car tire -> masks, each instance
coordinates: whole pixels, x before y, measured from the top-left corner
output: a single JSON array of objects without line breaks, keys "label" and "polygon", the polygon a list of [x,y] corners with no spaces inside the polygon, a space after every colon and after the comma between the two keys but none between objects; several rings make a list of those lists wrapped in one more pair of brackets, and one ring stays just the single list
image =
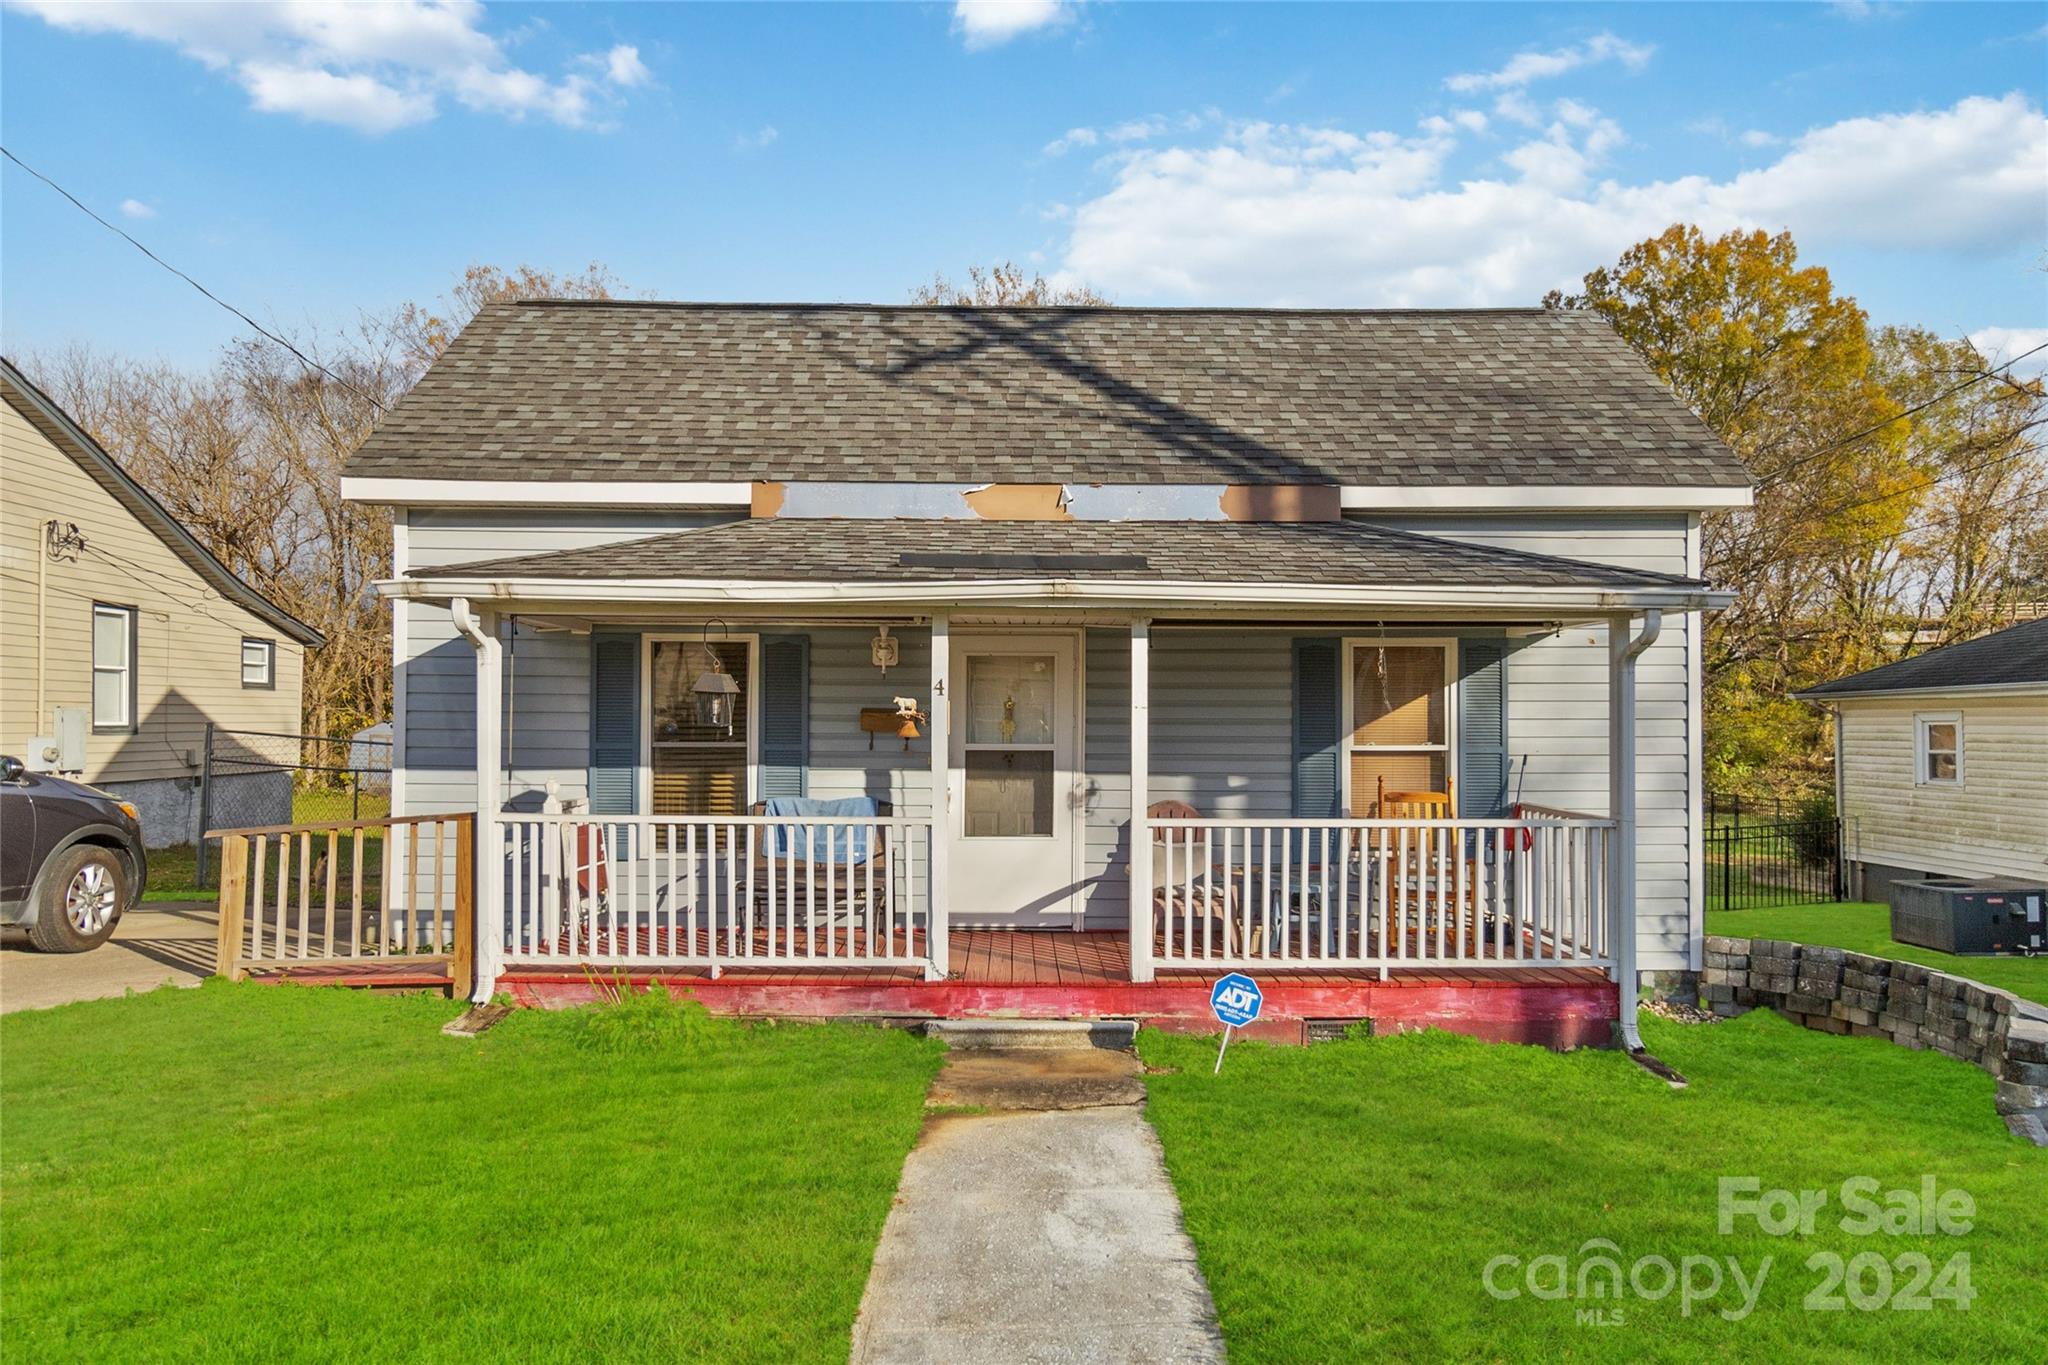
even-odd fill
[{"label": "car tire", "polygon": [[107,941],[119,920],[126,895],[126,877],[121,858],[114,850],[92,845],[78,845],[55,856],[45,870],[36,919],[30,929],[30,943],[42,952],[71,953],[90,951]]}]

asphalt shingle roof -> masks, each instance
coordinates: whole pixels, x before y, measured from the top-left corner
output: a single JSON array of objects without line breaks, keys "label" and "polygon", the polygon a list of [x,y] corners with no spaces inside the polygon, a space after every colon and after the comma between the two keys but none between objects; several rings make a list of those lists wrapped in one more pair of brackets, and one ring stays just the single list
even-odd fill
[{"label": "asphalt shingle roof", "polygon": [[1908,690],[1941,690],[2048,683],[2048,618],[2042,618],[1816,686],[1799,694],[1808,697],[1840,697]]},{"label": "asphalt shingle roof", "polygon": [[533,301],[486,306],[349,462],[350,476],[491,480],[1005,482],[1743,486],[1747,477],[1737,458],[1663,387],[1607,325],[1591,314],[1537,310],[1349,311],[950,308]]},{"label": "asphalt shingle roof", "polygon": [[1463,543],[1352,522],[1271,523],[1203,522],[1029,522],[773,518],[756,519],[579,549],[414,570],[412,577],[439,579],[741,579],[757,581],[943,582],[1054,578],[1120,581],[1536,587],[1699,587],[1695,580]]}]

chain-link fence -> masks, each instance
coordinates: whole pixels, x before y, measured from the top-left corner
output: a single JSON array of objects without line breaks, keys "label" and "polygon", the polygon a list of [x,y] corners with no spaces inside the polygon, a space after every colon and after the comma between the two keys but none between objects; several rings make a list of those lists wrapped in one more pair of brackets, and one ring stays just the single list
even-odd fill
[{"label": "chain-link fence", "polygon": [[[201,779],[201,830],[381,819],[390,812],[392,740],[369,731],[351,737],[227,730],[208,725]],[[210,886],[217,863],[217,840],[201,838],[197,852],[197,884]]]}]

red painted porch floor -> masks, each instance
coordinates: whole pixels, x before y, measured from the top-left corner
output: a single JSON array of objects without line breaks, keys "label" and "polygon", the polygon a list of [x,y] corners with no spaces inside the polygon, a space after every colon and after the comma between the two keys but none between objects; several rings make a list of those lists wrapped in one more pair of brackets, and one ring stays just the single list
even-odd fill
[{"label": "red painted porch floor", "polygon": [[[951,937],[952,973],[944,982],[927,982],[915,968],[836,966],[809,968],[727,966],[715,980],[707,968],[621,968],[515,963],[500,977],[500,988],[521,1004],[545,1007],[589,1002],[610,992],[622,978],[639,987],[657,981],[678,994],[690,994],[716,1012],[758,1016],[891,1018],[1006,1017],[1130,1017],[1158,1027],[1214,1030],[1207,997],[1219,971],[1161,970],[1150,984],[1129,981],[1129,939],[1121,932],[955,930]],[[1376,970],[1250,969],[1265,993],[1264,1015],[1252,1035],[1300,1040],[1309,1021],[1371,1020],[1384,1030],[1432,1025],[1489,1038],[1567,1046],[1606,1042],[1617,1011],[1617,993],[1605,973],[1596,969],[1532,966],[1494,969],[1397,969],[1383,982]],[[423,975],[420,964],[389,967],[353,962],[293,965],[287,977],[296,983],[408,988],[448,984],[446,976]]]}]

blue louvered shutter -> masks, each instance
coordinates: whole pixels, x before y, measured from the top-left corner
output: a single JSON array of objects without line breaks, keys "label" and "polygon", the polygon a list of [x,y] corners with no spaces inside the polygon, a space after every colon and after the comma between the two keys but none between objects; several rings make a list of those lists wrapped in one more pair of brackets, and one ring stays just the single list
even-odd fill
[{"label": "blue louvered shutter", "polygon": [[588,789],[590,808],[595,813],[634,814],[637,801],[640,746],[640,637],[638,633],[592,632],[591,714]]},{"label": "blue louvered shutter", "polygon": [[764,798],[807,795],[810,639],[804,635],[764,636],[761,643],[761,687],[758,797]]},{"label": "blue louvered shutter", "polygon": [[1341,642],[1334,638],[1296,638],[1293,651],[1293,749],[1294,771],[1293,814],[1301,818],[1325,818],[1340,815]]},{"label": "blue louvered shutter", "polygon": [[1459,641],[1459,711],[1457,770],[1459,815],[1468,818],[1494,818],[1505,814],[1508,805],[1509,767],[1507,727],[1507,674],[1505,641],[1497,638],[1470,638]]}]

